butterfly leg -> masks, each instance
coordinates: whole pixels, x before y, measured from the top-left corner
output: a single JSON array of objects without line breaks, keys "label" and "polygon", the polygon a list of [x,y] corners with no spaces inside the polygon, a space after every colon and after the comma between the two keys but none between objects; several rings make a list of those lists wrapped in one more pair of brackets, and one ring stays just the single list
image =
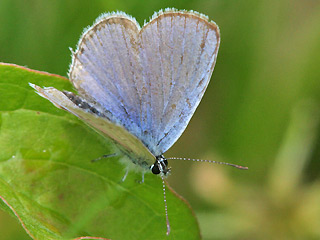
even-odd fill
[{"label": "butterfly leg", "polygon": [[98,158],[91,160],[91,162],[96,162],[104,158],[108,158],[113,157],[117,155],[117,153],[112,153],[114,154],[110,154],[104,155]]},{"label": "butterfly leg", "polygon": [[144,174],[146,173],[142,172],[142,177],[141,181],[137,180],[135,181],[140,184],[144,183]]},{"label": "butterfly leg", "polygon": [[121,182],[124,182],[128,174],[129,170],[126,170],[125,175],[122,177]]}]

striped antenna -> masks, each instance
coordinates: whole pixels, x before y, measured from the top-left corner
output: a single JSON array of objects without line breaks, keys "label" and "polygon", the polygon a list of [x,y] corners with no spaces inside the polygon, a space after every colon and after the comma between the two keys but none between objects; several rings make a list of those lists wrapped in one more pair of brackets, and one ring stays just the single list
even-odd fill
[{"label": "striped antenna", "polygon": [[163,187],[163,193],[164,199],[165,209],[166,221],[166,225],[167,229],[166,234],[169,235],[170,233],[170,225],[168,217],[167,203],[166,194],[165,182],[163,176],[161,176]]},{"label": "striped antenna", "polygon": [[244,170],[248,170],[248,167],[246,167],[234,164],[223,162],[208,160],[198,159],[182,158],[174,157],[170,157],[172,158],[168,158],[166,159],[179,160],[189,161],[200,162],[205,162],[218,164],[231,166],[236,168],[239,169]]}]

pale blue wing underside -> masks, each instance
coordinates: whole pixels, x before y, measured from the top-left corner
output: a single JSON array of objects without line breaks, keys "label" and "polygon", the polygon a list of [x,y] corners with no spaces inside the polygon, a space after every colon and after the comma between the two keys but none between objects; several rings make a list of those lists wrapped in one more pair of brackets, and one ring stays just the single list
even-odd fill
[{"label": "pale blue wing underside", "polygon": [[110,119],[123,125],[131,132],[135,135],[140,138],[139,133],[141,128],[139,124],[140,108],[141,103],[136,88],[136,79],[141,79],[141,71],[136,70],[140,67],[138,51],[135,45],[139,31],[138,26],[133,20],[125,15],[118,14],[116,15],[109,15],[101,19],[93,26],[86,31],[80,40],[77,51],[73,56],[73,60],[70,68],[69,75],[70,79],[81,96],[90,101],[98,103],[105,109]]},{"label": "pale blue wing underside", "polygon": [[[151,134],[153,142],[151,150],[155,152],[162,153],[168,150],[177,140],[181,135],[185,129],[200,101],[208,84],[213,71],[219,45],[219,31],[217,26],[213,22],[209,22],[202,16],[192,13],[173,13],[169,11],[165,13],[157,15],[147,24],[141,29],[140,39],[142,48],[140,52],[140,56],[143,68],[143,77],[148,87],[149,94],[143,102],[142,107],[142,113],[146,113],[147,120],[144,124],[144,128]],[[146,103],[150,103],[149,107]]]},{"label": "pale blue wing underside", "polygon": [[135,163],[148,170],[155,160],[153,155],[140,140],[130,133],[120,125],[116,124],[112,121],[108,120],[108,118],[102,115],[98,106],[90,107],[91,103],[84,100],[69,92],[62,92],[52,87],[42,88],[34,84],[30,84],[37,92],[41,96],[49,100],[57,107],[68,111],[81,119],[95,129],[105,137],[109,138],[115,142],[123,153],[124,153]]},{"label": "pale blue wing underside", "polygon": [[69,74],[71,80],[81,96],[91,102],[100,105],[105,111],[105,115],[112,121],[121,125],[140,140],[150,150],[153,155],[157,156],[168,150],[180,136],[185,129],[201,99],[208,84],[213,70],[219,45],[219,30],[215,23],[209,21],[202,15],[191,12],[167,10],[156,15],[141,29],[134,19],[122,13],[104,16],[83,34],[73,58]]}]

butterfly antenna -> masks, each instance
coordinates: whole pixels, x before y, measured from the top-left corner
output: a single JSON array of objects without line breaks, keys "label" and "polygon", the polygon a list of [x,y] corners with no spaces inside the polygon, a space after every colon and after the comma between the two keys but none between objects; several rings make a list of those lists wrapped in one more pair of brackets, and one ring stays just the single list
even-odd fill
[{"label": "butterfly antenna", "polygon": [[166,159],[179,160],[191,161],[198,162],[205,162],[218,164],[231,166],[236,168],[239,169],[244,170],[248,170],[248,167],[246,167],[234,164],[223,162],[207,160],[199,159],[182,158],[174,157],[170,157],[172,158],[168,158]]},{"label": "butterfly antenna", "polygon": [[161,176],[163,187],[163,191],[164,201],[165,207],[166,223],[167,230],[166,234],[169,235],[170,233],[170,225],[168,217],[167,205],[166,194],[166,190],[164,178]]}]

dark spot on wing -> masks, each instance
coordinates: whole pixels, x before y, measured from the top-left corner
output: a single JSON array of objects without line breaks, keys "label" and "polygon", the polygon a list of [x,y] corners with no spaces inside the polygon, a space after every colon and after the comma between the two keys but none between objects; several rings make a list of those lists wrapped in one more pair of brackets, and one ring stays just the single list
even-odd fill
[{"label": "dark spot on wing", "polygon": [[148,92],[148,90],[144,87],[142,87],[142,92],[145,94],[149,93]]},{"label": "dark spot on wing", "polygon": [[106,117],[103,113],[99,112],[96,108],[92,106],[85,100],[71,92],[64,91],[63,93],[75,104],[80,108],[83,109],[88,110],[89,112],[102,117]]},{"label": "dark spot on wing", "polygon": [[189,97],[188,99],[187,97],[186,101],[189,107],[190,109],[191,107],[191,105]]},{"label": "dark spot on wing", "polygon": [[206,78],[202,78],[199,82],[197,86],[198,87],[200,87],[203,83],[205,79]]},{"label": "dark spot on wing", "polygon": [[203,49],[204,49],[205,45],[205,41],[203,40],[200,45],[200,48]]}]

